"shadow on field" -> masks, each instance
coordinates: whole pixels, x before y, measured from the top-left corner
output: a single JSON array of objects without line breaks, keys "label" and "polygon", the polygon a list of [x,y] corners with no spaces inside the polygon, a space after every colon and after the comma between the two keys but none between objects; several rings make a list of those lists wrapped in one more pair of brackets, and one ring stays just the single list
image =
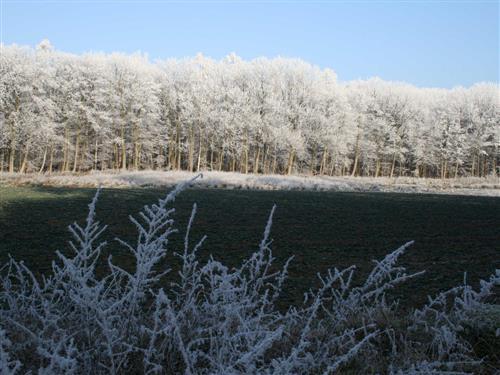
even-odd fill
[{"label": "shadow on field", "polygon": [[[282,301],[283,305],[301,302],[304,291],[315,284],[317,272],[323,272],[334,266],[342,268],[354,264],[358,266],[359,274],[365,276],[372,266],[371,259],[378,259],[411,239],[416,243],[402,259],[402,263],[412,271],[427,270],[427,274],[397,289],[394,294],[403,298],[403,305],[423,303],[428,295],[461,283],[465,270],[469,281],[474,284],[500,267],[500,198],[379,193],[354,193],[286,191],[212,190],[193,189],[182,192],[174,206],[177,210],[175,217],[180,232],[172,236],[171,249],[167,262],[177,267],[171,256],[173,250],[181,250],[184,231],[193,203],[198,203],[198,211],[191,237],[193,245],[204,234],[209,236],[199,255],[205,260],[211,253],[216,259],[233,266],[237,265],[258,246],[269,212],[275,202],[277,206],[272,232],[273,248],[277,265],[281,266],[289,256],[294,256],[290,269],[290,277]],[[32,187],[0,187],[0,260],[3,264],[10,254],[38,272],[47,272],[58,248],[67,251],[69,235],[67,225],[74,221],[83,222],[87,213],[87,207],[96,189]],[[136,214],[142,207],[165,195],[169,189],[104,189],[97,207],[97,219],[109,226],[104,238],[110,242],[108,249],[116,263],[131,267],[131,260],[112,238],[117,236],[132,243],[135,238],[135,229],[128,219],[128,214]]]}]

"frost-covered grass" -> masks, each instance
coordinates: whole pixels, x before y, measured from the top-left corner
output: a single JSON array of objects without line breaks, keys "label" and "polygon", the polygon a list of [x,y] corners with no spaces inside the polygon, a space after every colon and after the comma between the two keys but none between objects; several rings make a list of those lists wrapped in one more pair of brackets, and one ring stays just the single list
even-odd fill
[{"label": "frost-covered grass", "polygon": [[[227,172],[203,172],[204,178],[196,182],[196,186],[206,188],[247,189],[272,190],[297,190],[367,192],[441,193],[450,194],[500,196],[500,178],[491,176],[486,178],[470,177],[463,177],[455,179],[435,179],[406,177],[390,178],[309,176],[293,176],[246,174]],[[183,171],[141,171],[133,172],[98,172],[80,175],[74,174],[54,174],[50,175],[28,174],[12,174],[6,173],[0,174],[0,183],[17,185],[30,184],[36,185],[94,187],[100,186],[111,187],[156,187],[173,186],[180,182],[193,177],[194,173]]]},{"label": "frost-covered grass", "polygon": [[[281,310],[276,304],[288,279],[288,270],[294,259],[277,264],[272,249],[271,226],[275,209],[271,210],[262,238],[255,251],[235,267],[229,267],[214,258],[202,261],[198,254],[203,248],[204,237],[192,239],[190,233],[196,222],[196,204],[192,209],[180,248],[172,249],[169,240],[175,232],[172,203],[184,186],[180,185],[166,196],[130,218],[136,229],[135,241],[116,240],[134,260],[133,268],[125,269],[104,253],[107,243],[100,240],[107,228],[96,220],[97,193],[91,203],[86,220],[69,226],[72,237],[71,254],[58,252],[50,274],[40,278],[21,262],[11,259],[2,269],[0,283],[0,367],[1,373],[133,373],[242,374],[351,373],[432,374],[492,373],[498,360],[498,306],[493,304],[495,289],[500,283],[500,269],[474,289],[465,283],[429,299],[428,305],[404,313],[388,292],[413,279],[428,277],[422,272],[409,272],[397,262],[411,247],[409,242],[374,263],[371,272],[359,282],[355,282],[356,267],[332,268],[318,275],[318,285],[307,292],[302,303]],[[102,261],[107,265],[105,273],[95,272]],[[176,273],[170,272],[173,261],[181,263]],[[482,345],[478,346],[477,336],[482,338]]]}]

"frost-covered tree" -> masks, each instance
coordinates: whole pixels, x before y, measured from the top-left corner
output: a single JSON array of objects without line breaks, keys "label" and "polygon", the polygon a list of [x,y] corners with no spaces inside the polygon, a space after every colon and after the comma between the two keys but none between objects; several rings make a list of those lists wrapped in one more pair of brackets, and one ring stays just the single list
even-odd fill
[{"label": "frost-covered tree", "polygon": [[144,55],[98,54],[72,55],[55,50],[48,40],[44,40],[36,47],[3,46],[0,64],[0,170],[14,172],[82,172],[99,169],[136,169],[221,170],[248,173],[312,174],[366,176],[418,176],[429,177],[484,176],[498,173],[499,163],[500,102],[498,85],[485,83],[450,90],[417,88],[403,83],[386,82],[379,79],[339,83],[333,71],[316,67],[298,59],[264,58],[245,61],[233,53],[218,62],[200,54],[192,58],[151,62]]}]

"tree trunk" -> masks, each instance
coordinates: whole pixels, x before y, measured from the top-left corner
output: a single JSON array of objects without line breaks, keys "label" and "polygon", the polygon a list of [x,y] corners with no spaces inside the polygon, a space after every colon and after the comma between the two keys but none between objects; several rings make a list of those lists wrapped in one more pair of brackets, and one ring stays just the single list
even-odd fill
[{"label": "tree trunk", "polygon": [[26,148],[24,154],[23,160],[20,168],[19,173],[24,173],[26,172],[28,159],[29,149],[30,148],[29,141],[26,146]]},{"label": "tree trunk", "polygon": [[177,142],[176,163],[177,163],[176,168],[177,170],[181,170],[182,160],[182,156],[181,137],[181,131],[180,126],[179,119],[177,119],[176,124],[176,138]]},{"label": "tree trunk", "polygon": [[497,157],[496,155],[498,155],[498,151],[496,151],[495,154],[495,156],[493,158],[493,176],[497,177]]},{"label": "tree trunk", "polygon": [[336,167],[337,155],[335,155],[333,159],[331,161],[331,165],[330,176],[333,176],[336,171]]},{"label": "tree trunk", "polygon": [[141,152],[142,146],[140,143],[136,143],[135,146],[135,153],[134,164],[134,168],[135,170],[139,170],[141,167]]},{"label": "tree trunk", "polygon": [[201,164],[202,146],[202,139],[201,130],[200,128],[199,137],[199,148],[198,153],[197,166],[196,170],[199,171],[200,171]]},{"label": "tree trunk", "polygon": [[[359,157],[359,143],[360,133],[358,132],[356,137],[355,150],[355,156],[351,177],[354,177],[356,174],[357,169],[358,165]],[[344,173],[342,168],[342,170],[342,176]]]},{"label": "tree trunk", "polygon": [[474,177],[475,171],[475,159],[476,155],[474,153],[473,155],[471,167],[471,173],[472,177]]},{"label": "tree trunk", "polygon": [[223,164],[224,160],[224,156],[225,154],[224,149],[225,148],[221,147],[219,157],[219,162],[218,171],[221,171],[222,169]]},{"label": "tree trunk", "polygon": [[390,178],[393,178],[395,168],[396,156],[396,151],[393,155],[392,166],[391,164]]},{"label": "tree trunk", "polygon": [[54,148],[52,144],[51,143],[50,150],[50,155],[48,171],[49,175],[52,174],[53,168],[53,164]]},{"label": "tree trunk", "polygon": [[295,151],[292,147],[292,149],[290,152],[287,165],[287,175],[291,175],[293,168],[294,161],[295,155]]},{"label": "tree trunk", "polygon": [[188,162],[188,167],[190,172],[194,171],[193,170],[194,164],[194,129],[192,124],[190,127],[189,133],[189,137]]},{"label": "tree trunk", "polygon": [[14,161],[15,163],[15,152],[14,148],[11,147],[10,151],[9,149],[9,171],[10,173],[14,173],[15,166]]},{"label": "tree trunk", "polygon": [[255,157],[253,173],[256,174],[260,173],[259,172],[259,168],[260,154],[261,149],[260,146],[258,146],[257,151]]},{"label": "tree trunk", "polygon": [[124,170],[128,169],[127,168],[127,160],[126,147],[125,132],[124,125],[122,125],[121,128],[121,141],[122,145],[121,150],[121,168]]},{"label": "tree trunk", "polygon": [[262,164],[263,174],[267,174],[268,172],[268,160],[267,162],[268,151],[269,147],[265,144],[264,143],[264,148],[263,159]]},{"label": "tree trunk", "polygon": [[78,131],[76,138],[75,147],[74,162],[72,172],[75,173],[77,169],[78,158],[79,156],[80,131]]},{"label": "tree trunk", "polygon": [[94,154],[94,157],[93,170],[97,171],[98,157],[98,139],[96,138]]},{"label": "tree trunk", "polygon": [[249,141],[248,130],[246,130],[246,132],[245,143],[243,153],[244,151],[244,173],[247,174],[248,174],[248,169],[249,149]]},{"label": "tree trunk", "polygon": [[120,156],[118,148],[118,146],[116,143],[113,145],[114,151],[114,163],[112,163],[112,167],[115,169],[119,169],[120,167]]},{"label": "tree trunk", "polygon": [[133,140],[132,139],[133,147],[133,169],[137,171],[139,168],[139,158],[140,160],[139,154],[140,150],[139,135],[139,131],[137,123],[134,120],[133,127],[133,134],[132,132]]},{"label": "tree trunk", "polygon": [[69,170],[69,147],[70,143],[69,136],[69,132],[68,125],[66,125],[65,128],[65,138],[64,143],[63,158],[63,162],[62,171],[65,172]]},{"label": "tree trunk", "polygon": [[172,133],[169,141],[168,156],[168,166],[167,164],[168,169],[173,170],[175,169],[176,165],[176,134],[174,130],[172,130]]},{"label": "tree trunk", "polygon": [[211,146],[210,149],[210,170],[213,171],[214,169],[213,165],[214,161],[214,155],[213,146]]},{"label": "tree trunk", "polygon": [[43,157],[42,164],[39,170],[38,174],[41,174],[43,171],[45,167],[46,159],[48,150],[48,146],[46,146],[44,152]]},{"label": "tree trunk", "polygon": [[274,152],[272,166],[272,174],[276,174],[277,157],[277,151],[275,146]]},{"label": "tree trunk", "polygon": [[324,174],[324,170],[326,169],[327,153],[326,149],[324,149],[322,155],[322,157],[320,165],[320,169],[319,174],[322,175]]},{"label": "tree trunk", "polygon": [[[15,153],[16,149],[15,138],[15,123],[12,119],[10,122],[9,120],[10,126],[10,132],[11,140],[10,138],[9,160],[9,171],[10,173],[14,173],[15,169]],[[16,96],[15,101],[15,112],[18,112],[20,108],[20,100],[19,96]]]},{"label": "tree trunk", "polygon": [[[355,177],[356,176],[357,168],[358,170],[359,156],[357,152],[356,151],[353,167],[351,174],[351,177]],[[342,176],[344,173],[345,172],[342,172]]]},{"label": "tree trunk", "polygon": [[315,145],[314,144],[313,149],[311,155],[311,159],[310,174],[313,176],[316,168],[316,160],[317,146]]},{"label": "tree trunk", "polygon": [[231,171],[234,172],[235,172],[236,168],[236,157],[234,154],[232,157],[232,164]]},{"label": "tree trunk", "polygon": [[377,158],[376,164],[375,175],[376,178],[380,176],[379,175],[381,168],[381,163],[380,158]]},{"label": "tree trunk", "polygon": [[446,179],[447,177],[448,162],[446,159],[443,163],[442,178],[442,179]]}]

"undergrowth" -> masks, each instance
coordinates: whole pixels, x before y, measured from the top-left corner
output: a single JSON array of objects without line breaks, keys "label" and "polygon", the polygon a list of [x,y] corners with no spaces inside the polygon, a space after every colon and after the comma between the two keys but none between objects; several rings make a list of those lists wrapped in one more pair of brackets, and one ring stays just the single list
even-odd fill
[{"label": "undergrowth", "polygon": [[[238,267],[230,268],[213,258],[202,264],[197,254],[202,247],[204,238],[192,244],[190,234],[197,208],[195,204],[186,230],[183,248],[179,251],[170,250],[169,238],[175,231],[172,205],[177,195],[194,180],[179,185],[164,198],[142,210],[136,217],[129,216],[137,231],[137,241],[131,244],[116,238],[135,260],[133,270],[126,270],[114,263],[111,256],[103,260],[102,252],[107,243],[99,240],[106,227],[97,221],[95,212],[99,189],[89,206],[89,211],[85,224],[70,224],[72,257],[58,252],[50,274],[39,278],[21,262],[11,258],[2,268],[0,279],[0,373],[76,374],[85,373],[100,374],[140,373],[149,374],[337,374],[437,374],[492,373],[497,370],[500,333],[500,308],[495,303],[495,289],[500,283],[500,269],[475,290],[466,283],[430,298],[427,304],[408,313],[398,309],[398,302],[386,293],[409,279],[425,276],[423,272],[409,274],[397,262],[413,243],[407,243],[373,264],[373,270],[362,283],[352,283],[355,266],[344,269],[331,268],[326,274],[318,275],[321,285],[305,294],[303,304],[283,310],[276,307],[287,278],[287,269],[292,258],[278,268],[272,255],[270,233],[275,206],[271,211],[262,239],[255,252]],[[177,275],[165,277],[171,270],[164,265],[174,256],[182,263]],[[96,265],[107,261],[107,274],[96,274]]]}]

